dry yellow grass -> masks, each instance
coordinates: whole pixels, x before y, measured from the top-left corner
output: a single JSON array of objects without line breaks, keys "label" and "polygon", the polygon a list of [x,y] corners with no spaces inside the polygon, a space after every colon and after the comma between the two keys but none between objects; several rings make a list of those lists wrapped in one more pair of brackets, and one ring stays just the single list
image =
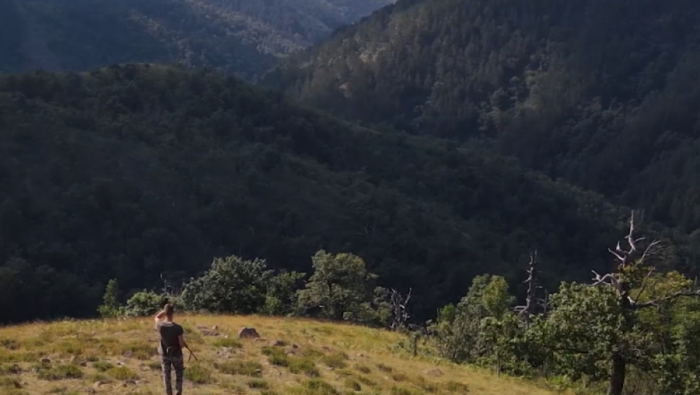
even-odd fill
[{"label": "dry yellow grass", "polygon": [[[385,394],[391,395],[447,394],[498,395],[550,395],[554,394],[525,380],[495,375],[475,369],[426,358],[410,358],[392,348],[402,337],[394,333],[353,326],[283,318],[212,316],[180,316],[175,319],[185,327],[187,340],[199,360],[186,362],[185,394],[210,395],[220,394],[303,395]],[[151,318],[138,320],[74,321],[32,324],[0,328],[0,393],[4,395],[35,394],[163,394],[159,361],[156,351],[158,337]],[[244,326],[254,326],[262,338],[255,340],[237,340],[237,331]],[[283,341],[284,345],[271,346],[272,341]],[[210,333],[215,325],[218,336]]]}]

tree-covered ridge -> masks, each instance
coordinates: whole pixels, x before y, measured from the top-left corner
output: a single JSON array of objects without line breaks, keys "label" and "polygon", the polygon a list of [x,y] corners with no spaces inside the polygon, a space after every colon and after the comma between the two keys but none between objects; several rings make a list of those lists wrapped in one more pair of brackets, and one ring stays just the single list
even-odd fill
[{"label": "tree-covered ridge", "polygon": [[312,258],[312,274],[270,270],[263,259],[244,260],[236,256],[215,259],[205,274],[177,286],[166,283],[162,290],[137,292],[125,298],[116,280],[109,280],[99,311],[102,317],[151,316],[166,303],[177,305],[180,312],[224,314],[310,316],[370,326],[379,326],[408,335],[392,349],[416,355],[438,357],[526,377],[542,377],[561,392],[568,387],[573,387],[573,393],[616,395],[696,394],[700,386],[698,374],[700,341],[696,333],[700,325],[700,289],[697,283],[677,272],[662,268],[670,257],[663,250],[669,246],[660,240],[648,240],[637,233],[640,225],[632,213],[628,233],[610,252],[615,262],[610,272],[594,273],[594,279],[583,282],[562,282],[558,290],[551,293],[541,287],[541,272],[538,251],[531,254],[525,283],[528,289],[524,304],[518,305],[504,277],[486,274],[475,277],[466,295],[456,304],[448,304],[439,310],[437,319],[424,326],[410,318],[412,294],[374,286],[377,276],[367,271],[364,260],[352,254],[331,254],[319,250]]},{"label": "tree-covered ridge", "polygon": [[216,67],[228,72],[252,78],[271,67],[279,57],[303,48],[324,38],[337,28],[354,22],[378,8],[390,3],[390,0],[365,0],[356,2],[321,0],[256,0],[130,0],[118,1],[96,0],[0,0],[0,71],[15,72],[33,69],[81,71],[95,67],[125,62],[180,62],[187,65]]},{"label": "tree-covered ridge", "polygon": [[[437,307],[461,295],[472,277],[487,271],[516,280],[530,247],[537,246],[543,258],[544,282],[555,286],[561,278],[589,278],[589,268],[606,268],[610,259],[599,247],[624,221],[618,210],[594,194],[582,192],[527,171],[510,160],[434,140],[362,129],[290,104],[277,94],[265,93],[235,80],[207,71],[192,72],[147,65],[123,65],[80,74],[25,74],[0,77],[0,181],[4,188],[0,204],[0,242],[2,321],[57,315],[79,316],[93,313],[103,284],[115,277],[126,290],[153,285],[161,274],[173,279],[198,274],[214,257],[232,255],[265,258],[271,267],[305,271],[315,251],[351,252],[365,259],[369,270],[379,276],[381,286],[414,289],[416,317],[431,316]],[[681,240],[679,256],[692,256],[692,245]],[[32,301],[33,310],[21,309],[16,300]]]},{"label": "tree-covered ridge", "polygon": [[507,0],[439,0],[431,1],[402,1],[298,55],[270,75],[268,81],[307,103],[350,119],[460,140],[484,139],[498,152],[517,156],[525,165],[628,204],[646,209],[646,216],[690,232],[700,227],[700,212],[696,203],[698,162],[695,155],[699,142],[697,107],[700,102],[698,75],[700,3],[694,1],[630,0],[525,1]]}]

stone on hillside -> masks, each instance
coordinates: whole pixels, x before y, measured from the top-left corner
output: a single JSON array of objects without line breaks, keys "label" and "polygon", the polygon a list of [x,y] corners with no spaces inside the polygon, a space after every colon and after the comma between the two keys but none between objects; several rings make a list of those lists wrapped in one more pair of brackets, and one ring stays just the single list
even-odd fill
[{"label": "stone on hillside", "polygon": [[424,374],[429,375],[427,376],[439,377],[443,375],[443,373],[440,369],[434,368],[436,369],[431,369],[424,371]]},{"label": "stone on hillside", "polygon": [[203,336],[207,336],[214,337],[221,335],[216,331],[217,327],[218,326],[213,326],[211,329],[205,326],[197,326]]},{"label": "stone on hillside", "polygon": [[270,343],[271,348],[272,347],[283,347],[287,344],[284,341],[280,340],[275,340]]},{"label": "stone on hillside", "polygon": [[238,338],[241,339],[249,339],[256,338],[254,339],[260,338],[260,336],[257,332],[255,328],[251,327],[244,327],[239,330],[238,334]]}]

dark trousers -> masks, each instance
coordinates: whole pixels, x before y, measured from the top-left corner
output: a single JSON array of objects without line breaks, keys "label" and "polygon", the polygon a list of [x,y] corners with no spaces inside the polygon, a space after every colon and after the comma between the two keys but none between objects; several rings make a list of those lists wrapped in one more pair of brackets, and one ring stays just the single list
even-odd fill
[{"label": "dark trousers", "polygon": [[176,381],[176,395],[182,395],[183,381],[184,363],[182,355],[176,356],[170,356],[162,355],[162,372],[166,393],[168,395],[173,395],[171,380],[172,375],[171,374],[173,367],[175,371]]}]

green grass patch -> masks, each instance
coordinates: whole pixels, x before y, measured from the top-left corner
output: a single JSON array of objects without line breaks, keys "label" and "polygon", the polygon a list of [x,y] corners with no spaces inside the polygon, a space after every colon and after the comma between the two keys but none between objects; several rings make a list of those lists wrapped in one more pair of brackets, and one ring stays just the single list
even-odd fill
[{"label": "green grass patch", "polygon": [[95,355],[93,354],[85,356],[85,361],[88,362],[92,362],[92,363],[100,361],[99,360],[99,358]]},{"label": "green grass patch", "polygon": [[360,383],[356,380],[352,378],[346,378],[343,383],[344,387],[354,391],[361,391],[362,387]]},{"label": "green grass patch", "polygon": [[122,355],[126,356],[140,360],[149,360],[153,357],[157,355],[157,348],[153,344],[142,342],[134,342],[122,346],[120,351]]},{"label": "green grass patch", "polygon": [[444,390],[453,393],[466,393],[470,390],[469,389],[467,385],[459,382],[451,381],[449,381],[442,384],[441,387]]},{"label": "green grass patch", "polygon": [[300,355],[304,357],[313,358],[319,358],[324,356],[324,353],[320,350],[319,350],[315,348],[309,347],[301,350]]},{"label": "green grass patch", "polygon": [[393,386],[390,391],[390,395],[421,395],[411,390],[406,388],[397,387]]},{"label": "green grass patch", "polygon": [[306,389],[305,395],[337,395],[340,393],[333,386],[320,379],[313,379],[306,381],[303,385],[304,389]]},{"label": "green grass patch", "polygon": [[212,373],[213,373],[211,369],[203,365],[199,364],[195,364],[185,369],[184,374],[185,379],[196,384],[208,384],[214,382]]},{"label": "green grass patch", "polygon": [[95,382],[110,383],[114,381],[115,380],[111,377],[103,373],[95,373],[88,376],[88,381],[91,382]]},{"label": "green grass patch", "polygon": [[10,377],[0,377],[0,387],[6,389],[6,388],[21,389],[22,387],[21,381],[19,379]]},{"label": "green grass patch", "polygon": [[4,365],[0,365],[0,375],[5,375],[18,374],[22,373],[22,369],[19,365],[15,364],[2,364]]},{"label": "green grass patch", "polygon": [[0,363],[11,363],[30,362],[34,362],[40,358],[39,354],[32,352],[14,352],[6,351],[0,348]]},{"label": "green grass patch", "polygon": [[16,350],[19,348],[19,344],[16,340],[12,339],[8,339],[2,338],[4,339],[0,339],[0,347],[2,347],[8,350]]},{"label": "green grass patch", "polygon": [[296,374],[304,374],[310,377],[319,377],[320,373],[312,360],[304,358],[293,358],[289,360],[288,368],[291,373]]},{"label": "green grass patch", "polygon": [[78,392],[74,390],[70,390],[68,387],[64,386],[57,386],[59,387],[54,387],[45,393],[50,394],[71,395],[79,395],[79,393]]},{"label": "green grass patch", "polygon": [[105,361],[98,361],[93,363],[93,367],[97,370],[101,372],[105,372],[115,367],[115,365],[109,362]]},{"label": "green grass patch", "polygon": [[267,356],[268,361],[273,365],[287,367],[290,363],[290,358],[286,355],[282,349],[274,347],[266,346],[261,349],[262,354]]},{"label": "green grass patch", "polygon": [[139,378],[138,374],[126,367],[121,366],[119,367],[114,367],[107,370],[106,374],[118,380],[138,380]]},{"label": "green grass patch", "polygon": [[247,386],[252,389],[259,389],[257,390],[265,389],[269,389],[269,385],[266,381],[259,379],[254,379],[247,382]]},{"label": "green grass patch", "polygon": [[360,376],[356,378],[358,381],[366,386],[372,387],[376,386],[376,383],[370,379],[366,377],[362,376]]},{"label": "green grass patch", "polygon": [[257,362],[251,361],[228,361],[221,363],[217,363],[214,365],[216,369],[223,373],[233,375],[239,375],[253,377],[261,377],[263,368],[261,364]]},{"label": "green grass patch", "polygon": [[62,364],[54,366],[46,367],[43,365],[39,368],[38,377],[39,379],[44,380],[53,381],[71,379],[78,379],[83,378],[84,374],[78,366],[70,364]]},{"label": "green grass patch", "polygon": [[337,369],[341,369],[346,367],[347,365],[348,356],[344,353],[332,353],[334,354],[325,355],[321,358],[321,362],[329,367]]},{"label": "green grass patch", "polygon": [[34,337],[34,338],[25,339],[21,341],[21,347],[19,348],[28,349],[36,349],[43,348],[46,346],[47,342],[44,340],[38,337]]},{"label": "green grass patch", "polygon": [[55,353],[57,353],[62,356],[75,356],[82,355],[84,346],[84,343],[82,343],[77,340],[64,340],[60,342],[55,344],[50,349]]},{"label": "green grass patch", "polygon": [[222,338],[215,340],[213,343],[214,346],[219,347],[234,348],[239,349],[243,347],[242,343],[238,340],[233,338]]},{"label": "green grass patch", "polygon": [[152,361],[147,363],[147,367],[152,370],[157,371],[161,371],[162,369],[162,365],[160,362]]}]

